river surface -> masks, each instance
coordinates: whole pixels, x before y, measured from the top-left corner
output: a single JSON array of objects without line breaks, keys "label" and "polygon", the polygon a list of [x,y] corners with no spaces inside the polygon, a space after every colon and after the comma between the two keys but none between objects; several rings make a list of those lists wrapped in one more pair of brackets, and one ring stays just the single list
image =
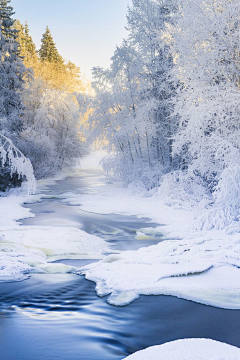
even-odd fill
[{"label": "river surface", "polygon": [[[65,274],[59,275],[42,274],[33,276],[28,280],[22,282],[0,284],[0,360],[113,360],[121,359],[141,349],[151,346],[182,338],[204,337],[228,343],[240,347],[240,310],[225,310],[203,305],[169,296],[142,296],[130,305],[123,307],[115,307],[106,303],[106,298],[100,298],[96,295],[94,283],[86,280],[83,276]],[[58,196],[69,191],[78,194],[90,194],[94,195],[96,186],[103,181],[101,173],[94,170],[85,171],[80,169],[75,175],[59,181],[54,185],[49,186],[43,191],[47,196],[42,198],[41,202],[27,205],[36,216],[22,221],[22,225],[59,226],[72,226],[77,227],[91,234],[99,236],[112,244],[114,250],[135,250],[141,247],[152,245],[164,240],[160,233],[156,238],[144,240],[135,240],[136,232],[142,228],[155,227],[160,225],[152,223],[147,219],[142,219],[132,216],[124,216],[116,214],[106,215],[95,214],[82,211],[76,206],[70,206],[61,202]],[[97,260],[66,260],[60,262],[82,266]]]}]

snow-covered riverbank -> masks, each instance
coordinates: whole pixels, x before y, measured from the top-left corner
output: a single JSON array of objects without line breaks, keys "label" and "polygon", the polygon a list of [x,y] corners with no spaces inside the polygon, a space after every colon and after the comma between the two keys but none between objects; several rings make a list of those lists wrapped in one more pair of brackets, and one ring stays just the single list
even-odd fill
[{"label": "snow-covered riverbank", "polygon": [[[240,309],[240,234],[236,226],[227,228],[223,230],[196,230],[196,219],[204,215],[204,210],[200,207],[182,207],[178,201],[171,197],[171,206],[167,206],[167,200],[162,198],[160,191],[151,196],[142,195],[134,189],[127,189],[118,184],[107,183],[102,172],[96,179],[93,192],[78,194],[69,192],[58,196],[64,204],[77,205],[82,209],[89,212],[104,214],[112,213],[147,217],[160,224],[166,224],[157,228],[143,229],[137,233],[137,238],[147,240],[157,233],[162,233],[164,241],[155,246],[151,246],[135,251],[129,251],[107,256],[101,261],[88,266],[82,270],[87,279],[97,282],[96,290],[100,296],[109,295],[108,302],[117,305],[125,305],[142,295],[160,294],[171,295],[222,308],[235,309]],[[38,271],[61,272],[76,271],[71,267],[49,264],[50,260],[68,258],[102,258],[104,252],[108,250],[107,244],[102,240],[73,227],[54,227],[48,226],[20,227],[16,220],[33,216],[28,209],[22,207],[21,203],[37,201],[42,195],[26,196],[13,194],[8,197],[0,199],[1,217],[1,279],[13,279],[18,280],[24,278],[26,273]],[[86,158],[82,163],[82,170],[99,168],[98,162],[104,154],[100,153]],[[40,191],[45,186],[54,182],[54,179],[39,183]]]},{"label": "snow-covered riverbank", "polygon": [[26,279],[32,273],[67,273],[76,272],[77,268],[59,263],[50,263],[55,260],[68,259],[102,259],[103,253],[109,250],[107,243],[103,240],[74,227],[63,227],[60,222],[58,226],[21,226],[20,220],[36,216],[29,209],[23,206],[24,203],[32,203],[37,202],[48,195],[41,193],[48,185],[54,184],[57,180],[62,179],[68,174],[64,174],[57,178],[38,182],[37,195],[26,195],[26,189],[24,188],[12,191],[7,197],[0,197],[0,282],[5,281],[20,281]]},{"label": "snow-covered riverbank", "polygon": [[[240,231],[237,223],[222,230],[198,230],[199,219],[203,217],[206,211],[203,206],[194,207],[187,204],[180,203],[177,198],[163,198],[162,189],[151,196],[142,195],[135,189],[125,189],[119,184],[104,183],[103,177],[95,188],[96,192],[93,197],[90,193],[80,196],[70,193],[63,195],[65,204],[79,205],[81,209],[90,212],[106,214],[112,213],[138,216],[151,218],[155,222],[166,225],[154,229],[152,228],[144,229],[136,235],[138,239],[148,239],[156,232],[163,233],[165,241],[153,246],[135,251],[130,251],[115,255],[110,255],[100,262],[87,266],[83,271],[87,278],[97,283],[97,291],[100,296],[109,295],[108,302],[115,305],[124,305],[136,299],[141,294],[148,295],[157,294],[172,295],[202,303],[223,308],[234,309],[240,309]],[[94,158],[87,158],[85,164],[94,164]]]},{"label": "snow-covered riverbank", "polygon": [[[117,305],[126,305],[141,295],[165,294],[227,309],[240,309],[240,238],[236,228],[221,230],[201,231],[195,229],[196,219],[204,213],[199,207],[180,207],[178,202],[169,206],[161,198],[158,192],[151,197],[132,189],[125,189],[120,184],[107,182],[103,173],[93,169],[99,169],[98,163],[102,155],[87,157],[82,163],[82,170],[79,174],[83,176],[91,169],[91,191],[54,194],[48,192],[47,186],[54,185],[56,178],[38,183],[38,195],[30,196],[24,195],[24,191],[14,192],[8,197],[0,198],[0,281],[18,281],[27,278],[30,273],[79,273],[79,269],[59,263],[50,263],[57,259],[93,258],[104,259],[80,269],[87,278],[97,283],[96,291],[100,295],[110,295],[107,302]],[[140,229],[136,235],[138,242],[152,240],[154,233],[163,234],[163,241],[156,245],[143,248],[136,251],[124,251],[103,257],[104,253],[109,251],[108,243],[73,226],[67,221],[61,224],[61,218],[52,227],[49,220],[45,226],[23,226],[17,221],[23,218],[29,218],[35,216],[28,209],[22,206],[23,203],[33,203],[41,200],[43,196],[48,200],[53,196],[63,204],[79,206],[80,209],[93,213],[134,215],[151,218],[153,222],[165,225]],[[147,349],[130,356],[129,359],[166,359],[202,360],[208,358],[219,360],[237,360],[239,356],[239,349],[220,343],[209,340],[194,339],[178,341]],[[59,178],[63,179],[66,174]]]}]

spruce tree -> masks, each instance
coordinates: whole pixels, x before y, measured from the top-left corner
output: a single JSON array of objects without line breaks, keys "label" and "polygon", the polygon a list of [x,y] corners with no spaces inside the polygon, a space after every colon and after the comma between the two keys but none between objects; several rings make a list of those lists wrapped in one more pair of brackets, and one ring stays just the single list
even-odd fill
[{"label": "spruce tree", "polygon": [[8,5],[9,4],[11,0],[0,0],[0,17],[2,34],[4,35],[5,39],[9,39],[12,40],[12,39],[16,40],[18,32],[17,30],[13,28],[13,27],[15,20],[11,17],[15,14],[14,13],[12,6]]},{"label": "spruce tree", "polygon": [[25,26],[21,24],[19,20],[16,20],[15,24],[14,22],[14,27],[17,31],[17,40],[20,46],[20,54],[26,67],[28,67],[32,68],[37,63],[38,59],[37,55],[36,46],[34,43],[32,38],[29,32],[29,28],[27,22],[25,22]]},{"label": "spruce tree", "polygon": [[63,64],[63,60],[59,53],[57,49],[50,31],[47,25],[45,33],[43,35],[41,42],[41,47],[39,51],[39,55],[41,60],[44,61],[53,62]]},{"label": "spruce tree", "polygon": [[26,21],[25,24],[24,30],[25,36],[25,44],[27,53],[31,56],[36,56],[36,47],[35,43],[34,43],[29,31],[28,23]]}]

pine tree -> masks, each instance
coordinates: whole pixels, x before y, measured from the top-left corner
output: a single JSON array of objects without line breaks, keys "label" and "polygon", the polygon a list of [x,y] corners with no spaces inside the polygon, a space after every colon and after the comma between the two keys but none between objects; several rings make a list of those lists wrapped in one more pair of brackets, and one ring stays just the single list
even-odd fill
[{"label": "pine tree", "polygon": [[63,60],[58,51],[55,44],[52,36],[48,27],[47,25],[45,33],[43,35],[41,42],[42,43],[39,52],[40,59],[43,61],[53,62],[62,64],[63,62]]}]

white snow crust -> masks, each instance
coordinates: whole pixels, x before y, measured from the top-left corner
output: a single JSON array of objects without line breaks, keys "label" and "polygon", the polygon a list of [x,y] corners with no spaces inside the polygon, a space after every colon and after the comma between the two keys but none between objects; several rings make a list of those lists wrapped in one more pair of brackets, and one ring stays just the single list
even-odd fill
[{"label": "white snow crust", "polygon": [[[106,242],[99,238],[74,227],[36,226],[21,226],[21,223],[16,221],[26,218],[34,217],[30,210],[22,206],[22,204],[35,202],[41,200],[41,194],[35,195],[26,195],[26,189],[14,190],[7,197],[0,197],[0,282],[7,281],[20,281],[26,279],[30,273],[65,273],[76,272],[77,268],[59,263],[51,263],[52,261],[64,259],[103,259],[103,252],[109,252],[109,248]],[[38,182],[38,192],[46,186],[55,182],[57,178]]]},{"label": "white snow crust", "polygon": [[236,224],[226,227],[222,230],[199,230],[195,223],[200,223],[198,219],[207,212],[203,203],[197,207],[187,203],[181,203],[177,197],[177,193],[170,196],[171,189],[166,189],[167,197],[159,190],[151,194],[143,193],[141,189],[134,187],[126,189],[119,184],[103,183],[102,177],[94,195],[88,194],[79,197],[74,194],[66,194],[65,202],[75,205],[79,205],[82,210],[96,213],[134,215],[150,218],[154,222],[166,225],[155,228],[142,229],[137,234],[136,238],[140,240],[152,239],[156,233],[162,233],[165,240],[155,246],[151,246],[135,251],[129,251],[107,256],[100,262],[86,266],[82,271],[86,278],[95,282],[98,295],[102,296],[109,295],[108,302],[114,305],[125,305],[142,295],[171,295],[205,304],[228,309],[240,309],[240,225]]},{"label": "white snow crust", "polygon": [[240,360],[240,349],[236,347],[223,343],[208,339],[185,339],[171,342],[158,346],[154,346],[138,352],[125,358],[127,360]]},{"label": "white snow crust", "polygon": [[[94,191],[80,196],[73,193],[63,194],[61,200],[69,204],[79,205],[80,209],[91,212],[106,214],[111,213],[129,215],[136,215],[149,218],[154,222],[166,225],[155,228],[142,229],[136,233],[136,238],[140,241],[154,238],[154,234],[163,234],[163,241],[155,246],[151,246],[135,251],[129,251],[106,256],[102,261],[87,266],[81,269],[87,278],[97,283],[96,289],[99,296],[109,295],[108,302],[115,305],[125,305],[142,295],[157,295],[162,294],[175,296],[205,304],[228,309],[240,309],[240,230],[237,224],[227,227],[223,230],[200,230],[195,226],[197,218],[204,214],[204,205],[198,207],[186,206],[177,200],[177,195],[164,197],[160,190],[150,195],[142,192],[142,189],[132,188],[125,189],[119,184],[114,184],[104,181],[104,175],[98,166],[100,155],[96,157],[86,158],[84,168],[98,169],[100,175],[94,182]],[[25,196],[13,194],[7,198],[0,198],[0,280],[17,279],[27,276],[29,272],[64,272],[77,270],[58,264],[50,264],[49,261],[66,258],[94,258],[103,259],[103,253],[109,252],[106,242],[73,227],[58,228],[49,226],[21,227],[16,220],[34,215],[20,205],[25,201],[37,201],[41,196]],[[48,180],[39,184],[40,188],[45,186],[55,180]]]}]

